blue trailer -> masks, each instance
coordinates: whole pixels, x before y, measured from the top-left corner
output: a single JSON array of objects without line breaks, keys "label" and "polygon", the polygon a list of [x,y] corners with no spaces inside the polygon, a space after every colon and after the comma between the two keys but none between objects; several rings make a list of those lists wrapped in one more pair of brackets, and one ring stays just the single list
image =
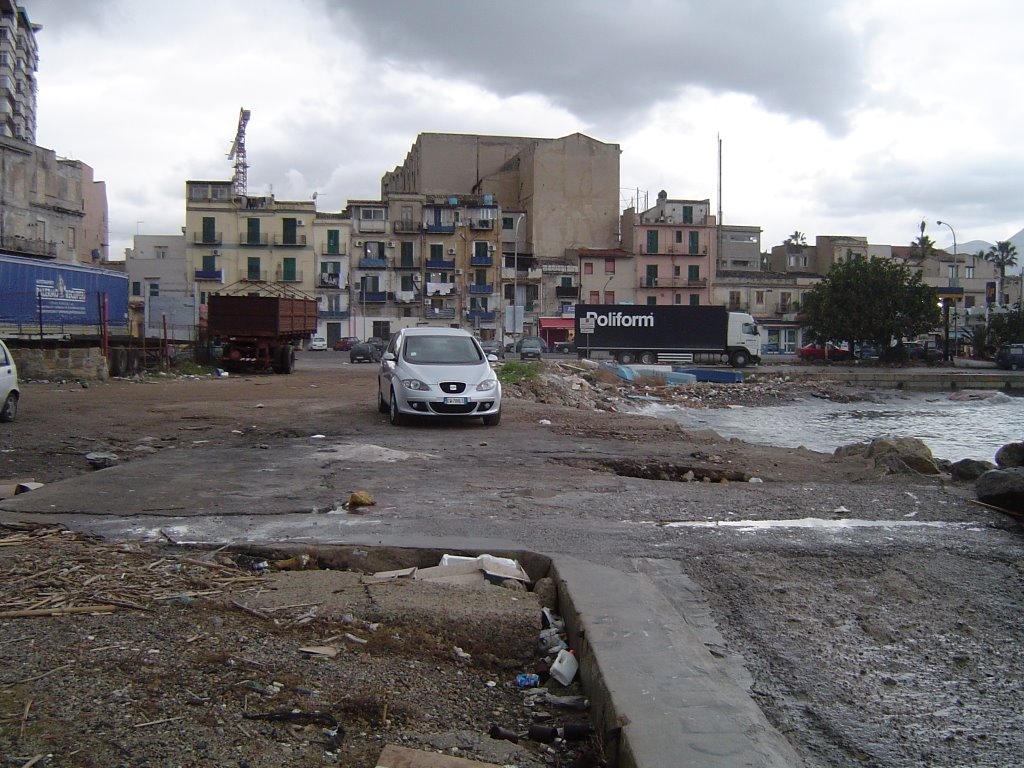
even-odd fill
[{"label": "blue trailer", "polygon": [[0,253],[0,337],[46,337],[91,336],[129,334],[129,283],[127,274],[112,270],[17,256]]}]

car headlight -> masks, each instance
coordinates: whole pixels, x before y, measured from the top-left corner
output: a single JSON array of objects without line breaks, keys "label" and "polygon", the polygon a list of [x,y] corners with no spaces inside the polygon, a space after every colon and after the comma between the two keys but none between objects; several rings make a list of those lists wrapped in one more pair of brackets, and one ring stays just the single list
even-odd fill
[{"label": "car headlight", "polygon": [[401,382],[406,389],[418,391],[428,391],[430,388],[428,384],[422,381],[414,379],[403,379]]},{"label": "car headlight", "polygon": [[497,379],[488,379],[481,382],[476,386],[476,390],[480,392],[485,392],[493,390],[497,385]]}]

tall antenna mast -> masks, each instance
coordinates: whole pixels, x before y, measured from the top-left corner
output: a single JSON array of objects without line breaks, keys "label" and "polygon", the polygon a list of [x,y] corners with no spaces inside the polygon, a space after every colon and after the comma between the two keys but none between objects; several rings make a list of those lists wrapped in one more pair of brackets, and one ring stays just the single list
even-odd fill
[{"label": "tall antenna mast", "polygon": [[250,117],[250,111],[243,108],[240,111],[236,135],[228,155],[229,160],[234,160],[234,174],[232,180],[232,188],[234,196],[243,196],[247,194],[247,168],[245,142],[245,129]]},{"label": "tall antenna mast", "polygon": [[718,211],[716,231],[716,269],[722,262],[723,257],[722,250],[723,241],[722,220],[723,213],[722,208],[722,141],[719,133],[717,138],[718,144]]}]

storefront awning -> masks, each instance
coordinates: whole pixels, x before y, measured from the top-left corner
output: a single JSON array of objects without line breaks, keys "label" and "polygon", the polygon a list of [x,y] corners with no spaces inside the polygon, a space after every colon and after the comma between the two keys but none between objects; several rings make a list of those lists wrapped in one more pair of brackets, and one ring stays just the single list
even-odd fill
[{"label": "storefront awning", "polygon": [[575,326],[575,318],[570,318],[540,317],[539,321],[541,329],[573,329]]}]

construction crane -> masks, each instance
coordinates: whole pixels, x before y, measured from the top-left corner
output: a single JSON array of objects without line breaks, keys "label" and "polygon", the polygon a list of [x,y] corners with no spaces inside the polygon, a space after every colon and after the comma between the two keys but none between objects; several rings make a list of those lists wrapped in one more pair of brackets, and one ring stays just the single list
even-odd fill
[{"label": "construction crane", "polygon": [[250,111],[243,108],[240,111],[236,135],[228,155],[229,160],[234,160],[234,174],[232,180],[232,188],[234,196],[245,196],[247,192],[247,172],[248,166],[246,161],[245,138],[245,129],[250,117]]}]

